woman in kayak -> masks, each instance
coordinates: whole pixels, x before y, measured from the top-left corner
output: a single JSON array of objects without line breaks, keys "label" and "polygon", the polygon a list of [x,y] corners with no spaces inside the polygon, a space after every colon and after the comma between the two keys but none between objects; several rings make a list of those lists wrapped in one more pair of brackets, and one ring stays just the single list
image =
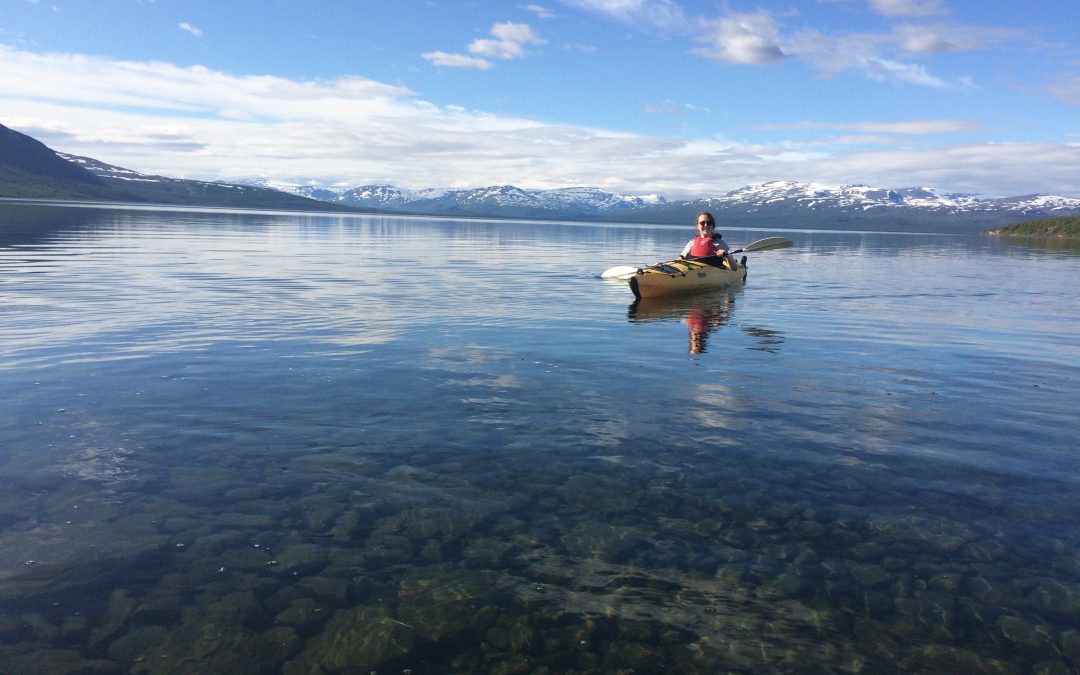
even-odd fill
[{"label": "woman in kayak", "polygon": [[730,248],[722,239],[722,234],[715,233],[715,220],[712,214],[708,212],[702,212],[697,215],[696,222],[699,235],[687,243],[679,257],[702,258],[712,256],[718,256],[730,270],[738,270],[738,265],[734,258],[729,252]]}]

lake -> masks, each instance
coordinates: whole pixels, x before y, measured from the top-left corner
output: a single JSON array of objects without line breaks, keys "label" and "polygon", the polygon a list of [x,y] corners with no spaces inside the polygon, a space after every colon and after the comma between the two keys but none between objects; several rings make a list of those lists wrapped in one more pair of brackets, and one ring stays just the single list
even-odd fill
[{"label": "lake", "polygon": [[778,234],[794,240],[793,248],[750,254],[746,285],[724,292],[636,303],[626,285],[598,278],[606,267],[670,259],[694,233],[694,227],[33,205],[0,204],[0,673],[507,673],[924,672],[1063,673],[1080,671],[1080,458],[1076,412],[1080,407],[1080,247],[965,235],[737,229],[717,227],[735,247]]}]

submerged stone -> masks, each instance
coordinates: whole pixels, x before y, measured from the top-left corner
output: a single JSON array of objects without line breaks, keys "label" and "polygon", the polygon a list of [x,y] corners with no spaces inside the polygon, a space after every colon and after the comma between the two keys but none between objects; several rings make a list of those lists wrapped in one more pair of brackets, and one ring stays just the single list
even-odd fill
[{"label": "submerged stone", "polygon": [[116,662],[106,660],[85,658],[78,651],[58,649],[44,649],[15,655],[5,656],[0,655],[0,672],[13,675],[113,675],[122,671]]},{"label": "submerged stone", "polygon": [[391,617],[387,611],[379,607],[361,606],[356,608],[336,612],[319,635],[308,641],[306,648],[283,667],[286,673],[348,672],[365,673],[375,669],[383,663],[407,654],[414,648],[417,639],[416,632],[412,627]]},{"label": "submerged stone", "polygon": [[475,620],[485,616],[477,611],[485,603],[483,597],[496,585],[492,574],[463,570],[458,570],[446,575],[447,570],[440,570],[444,574],[429,578],[417,578],[402,580],[398,596],[398,615],[400,619],[415,628],[418,636],[427,640],[438,641],[470,629],[482,630],[487,626],[475,626]]}]

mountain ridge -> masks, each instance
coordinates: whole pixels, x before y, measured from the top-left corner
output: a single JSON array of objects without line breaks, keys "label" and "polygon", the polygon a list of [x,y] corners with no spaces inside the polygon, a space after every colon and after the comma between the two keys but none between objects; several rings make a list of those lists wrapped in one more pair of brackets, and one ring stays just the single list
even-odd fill
[{"label": "mountain ridge", "polygon": [[93,159],[57,152],[35,139],[0,124],[0,197],[158,204],[174,205],[319,211],[357,211],[346,205],[304,198],[285,192],[249,186],[206,181],[197,181],[144,174]]},{"label": "mountain ridge", "polygon": [[264,178],[237,179],[231,182],[187,180],[145,174],[90,158],[54,151],[35,139],[0,125],[0,197],[89,200],[238,208],[395,213],[417,215],[684,224],[699,211],[709,210],[728,227],[855,229],[925,232],[973,232],[1031,219],[1080,214],[1080,199],[1041,194],[996,198],[942,191],[932,187],[886,188],[855,184],[831,185],[780,180],[744,186],[721,195],[671,201],[657,194],[627,195],[587,186],[546,189],[527,189],[505,184],[475,188],[432,188],[413,190],[385,184],[325,187],[284,183]]},{"label": "mountain ridge", "polygon": [[668,202],[662,195],[624,195],[589,187],[532,190],[506,185],[472,188],[438,188],[411,190],[387,184],[376,184],[345,188],[315,188],[263,181],[276,189],[306,194],[318,189],[319,198],[383,211],[424,215],[450,215],[484,217],[568,218],[590,220],[628,220],[636,222],[680,222],[706,209],[737,224],[753,225],[797,217],[835,226],[853,223],[903,224],[928,226],[947,222],[964,231],[996,226],[1022,219],[1080,214],[1080,199],[1040,194],[998,198],[944,191],[929,187],[882,188],[863,185],[829,185],[788,181],[775,181],[745,186],[718,196]]}]

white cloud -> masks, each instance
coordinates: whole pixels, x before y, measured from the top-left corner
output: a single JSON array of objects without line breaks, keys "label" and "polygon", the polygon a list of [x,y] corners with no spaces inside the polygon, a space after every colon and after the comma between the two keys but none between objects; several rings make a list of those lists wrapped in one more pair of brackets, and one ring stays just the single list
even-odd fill
[{"label": "white cloud", "polygon": [[951,82],[930,73],[924,64],[903,61],[891,55],[897,39],[895,35],[883,34],[849,34],[836,37],[828,36],[813,30],[805,30],[785,42],[785,48],[789,54],[807,61],[828,74],[852,71],[859,72],[872,79],[889,83],[914,85],[938,89],[956,88],[963,89],[971,87],[970,80],[962,79]]},{"label": "white cloud", "polygon": [[721,18],[704,22],[705,28],[700,40],[708,42],[708,47],[696,50],[695,53],[714,59],[741,64],[762,64],[771,63],[781,60],[786,56],[781,46],[778,26],[773,16],[763,10],[752,14],[730,14]]},{"label": "white cloud", "polygon": [[892,37],[897,47],[906,52],[918,54],[930,54],[946,52],[962,52],[992,48],[1005,41],[1034,41],[1033,37],[1018,29],[993,27],[911,24],[902,24],[894,27]]},{"label": "white cloud", "polygon": [[943,7],[941,0],[869,0],[870,7],[877,12],[886,16],[897,16],[916,17],[938,15],[948,13]]},{"label": "white cloud", "polygon": [[680,6],[672,0],[561,0],[565,5],[610,17],[624,23],[646,27],[655,27],[667,30],[687,28],[687,20]]},{"label": "white cloud", "polygon": [[539,18],[544,19],[551,19],[556,17],[556,14],[552,10],[545,6],[536,4],[526,4],[521,8],[534,14]]},{"label": "white cloud", "polygon": [[177,25],[181,30],[185,31],[198,38],[203,37],[203,31],[187,22],[182,22]]},{"label": "white cloud", "polygon": [[489,32],[496,39],[478,39],[472,42],[468,48],[471,53],[492,58],[508,60],[525,56],[525,45],[540,45],[546,42],[527,25],[509,22],[494,24]]},{"label": "white cloud", "polygon": [[526,45],[544,45],[547,41],[542,38],[528,25],[510,22],[493,24],[490,33],[494,39],[476,39],[468,47],[468,51],[476,56],[438,51],[423,53],[422,57],[435,66],[487,70],[494,68],[494,64],[486,58],[506,60],[524,57]]},{"label": "white cloud", "polygon": [[435,51],[422,54],[422,58],[437,66],[443,67],[466,68],[470,68],[482,70],[487,70],[493,68],[494,64],[484,59],[461,54],[449,53],[441,51]]},{"label": "white cloud", "polygon": [[944,89],[950,86],[947,82],[931,74],[920,64],[903,63],[888,59],[874,57],[866,59],[862,64],[862,69],[873,79],[889,82],[907,83],[932,88]]},{"label": "white cloud", "polygon": [[[510,183],[531,189],[589,185],[629,194],[660,193],[672,198],[720,194],[748,183],[779,179],[825,182],[862,182],[893,187],[924,184],[947,189],[1010,195],[1036,191],[1076,195],[1075,175],[1080,175],[1080,145],[970,142],[942,147],[932,135],[983,131],[975,121],[937,119],[818,125],[825,131],[840,129],[855,134],[909,136],[911,141],[853,152],[855,137],[745,143],[709,138],[652,137],[579,126],[559,126],[532,119],[433,105],[408,89],[357,77],[323,81],[301,81],[269,76],[236,76],[202,67],[181,67],[161,62],[133,62],[71,54],[37,54],[0,45],[0,96],[4,125],[32,135],[53,148],[145,172],[186,178],[217,179],[263,176],[285,181],[353,186],[381,180],[409,188],[468,187]],[[793,136],[805,139],[810,127]]]}]

